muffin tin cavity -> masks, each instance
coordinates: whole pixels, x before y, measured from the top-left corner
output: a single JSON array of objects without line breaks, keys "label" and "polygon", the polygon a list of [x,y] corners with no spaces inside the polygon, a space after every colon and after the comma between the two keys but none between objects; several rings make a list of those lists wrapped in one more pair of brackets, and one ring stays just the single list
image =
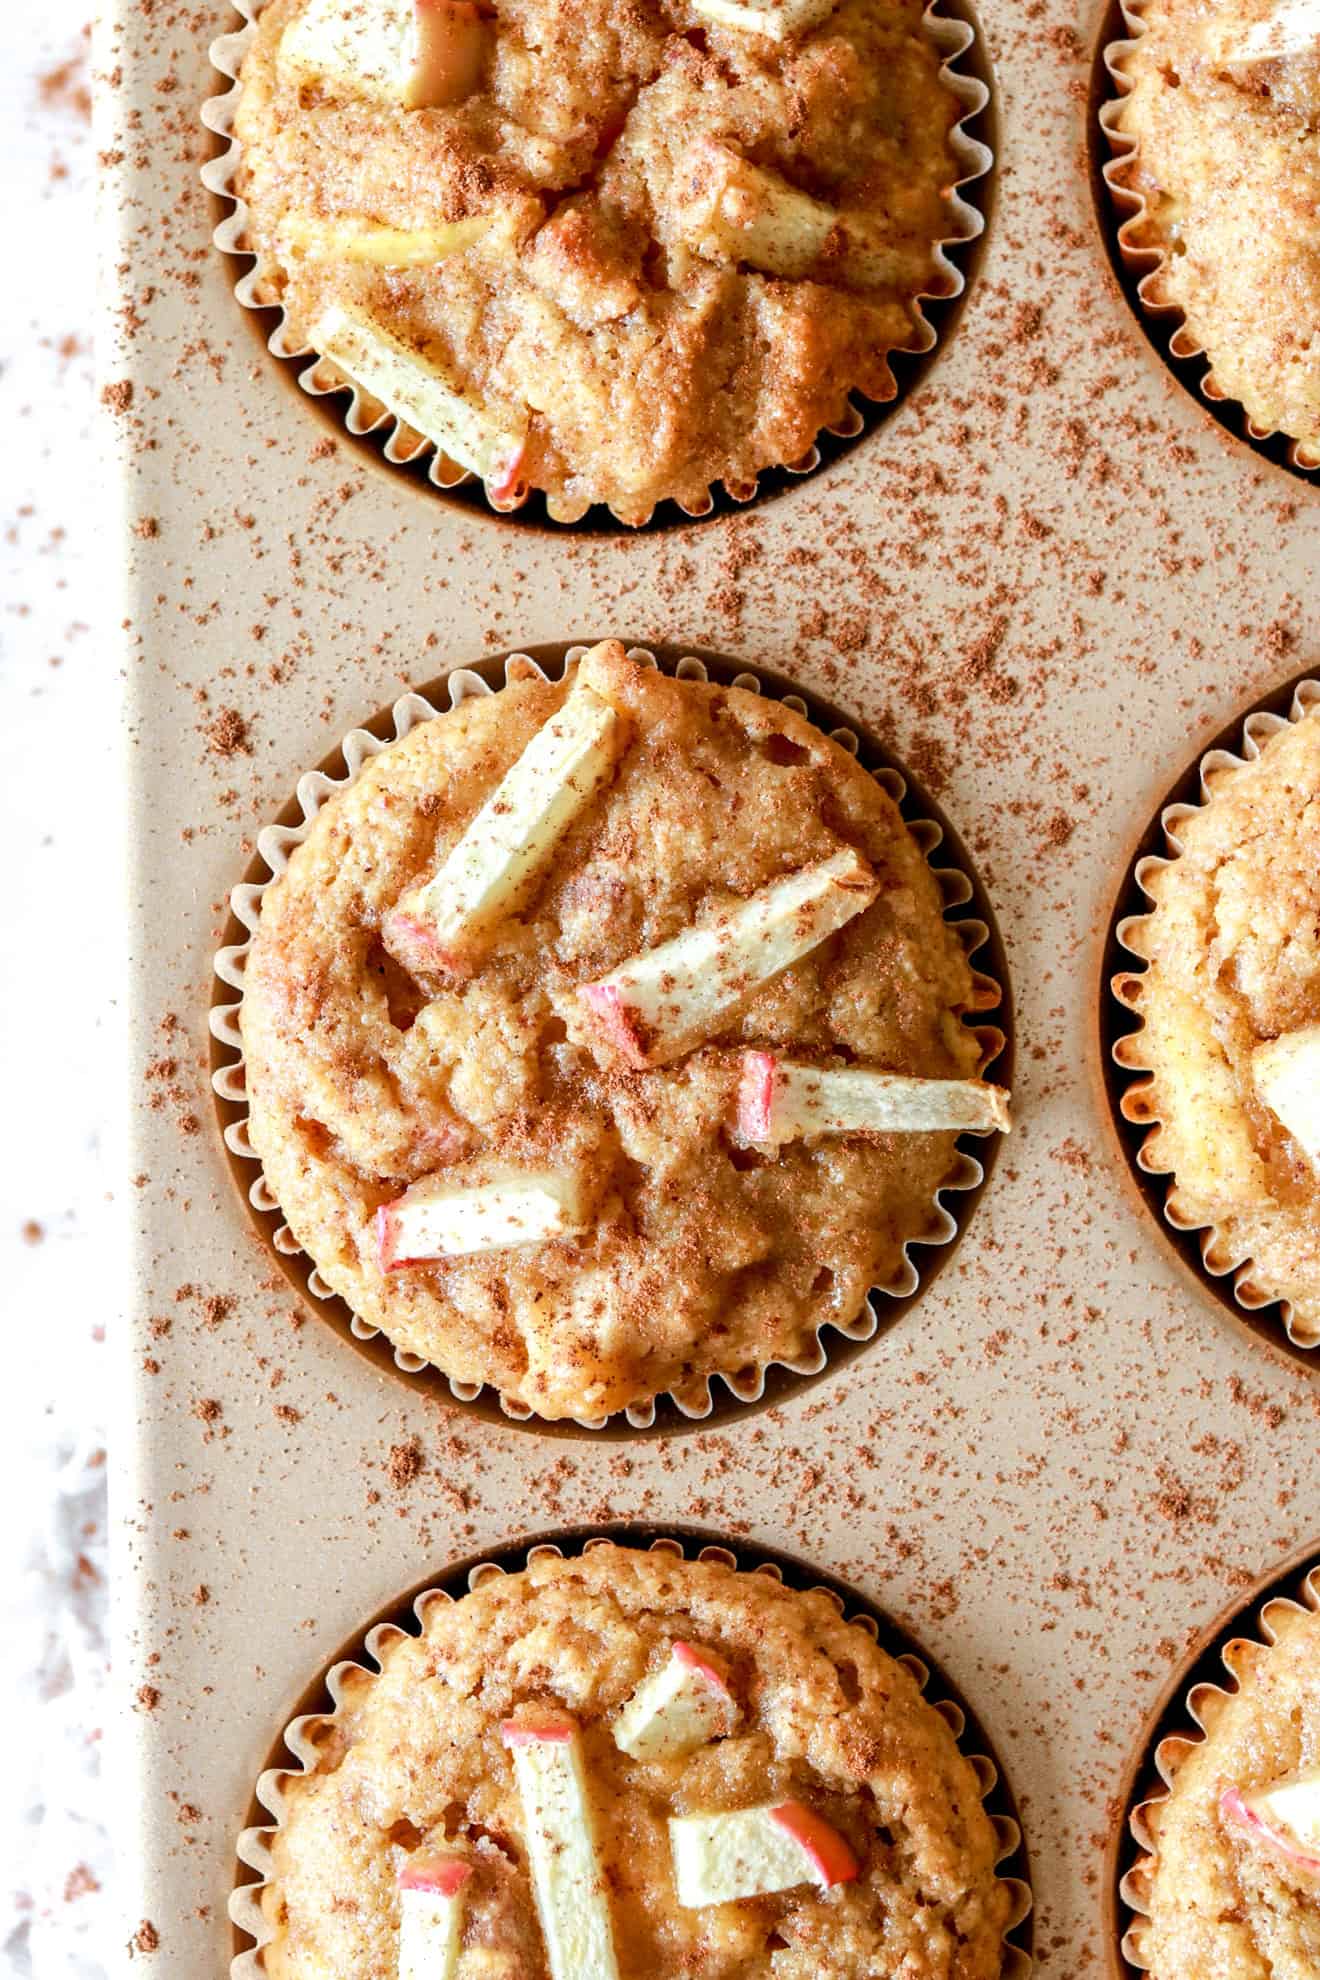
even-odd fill
[{"label": "muffin tin cavity", "polygon": [[1029,1980],[1034,1967],[1035,1939],[1030,1857],[1014,1795],[976,1711],[914,1636],[848,1584],[777,1550],[747,1546],[701,1529],[625,1523],[596,1529],[576,1528],[512,1542],[492,1554],[469,1559],[429,1577],[373,1615],[318,1670],[299,1697],[290,1724],[274,1738],[248,1808],[248,1825],[238,1839],[234,1883],[229,1908],[233,1929],[232,1980],[258,1980],[264,1969],[259,1948],[264,1936],[260,1894],[270,1866],[269,1839],[280,1822],[283,1779],[314,1766],[319,1745],[333,1734],[334,1716],[346,1695],[370,1684],[392,1639],[420,1633],[422,1616],[433,1603],[458,1600],[492,1576],[518,1573],[541,1553],[574,1558],[603,1543],[694,1560],[715,1561],[746,1574],[765,1575],[796,1591],[823,1591],[846,1621],[861,1628],[912,1675],[924,1696],[947,1723],[976,1776],[997,1843],[996,1877],[1011,1891],[1010,1923],[1005,1936],[1002,1980]]},{"label": "muffin tin cavity", "polygon": [[1293,1609],[1320,1611],[1320,1554],[1314,1544],[1266,1574],[1198,1636],[1149,1715],[1124,1772],[1108,1847],[1104,1894],[1107,1971],[1111,1980],[1139,1980],[1145,1974],[1131,1930],[1142,1915],[1138,1897],[1150,1840],[1143,1813],[1150,1803],[1165,1797],[1180,1749],[1200,1739],[1204,1702],[1212,1693],[1236,1690],[1234,1643],[1272,1643],[1278,1617]]},{"label": "muffin tin cavity", "polygon": [[[256,1162],[246,1131],[246,1093],[234,993],[242,988],[246,944],[273,868],[261,850],[233,895],[234,910],[218,958],[211,1014],[213,1086],[232,1173],[270,1255],[312,1309],[379,1367],[488,1418],[562,1435],[661,1435],[729,1421],[786,1399],[844,1365],[908,1311],[945,1265],[963,1235],[997,1158],[999,1136],[962,1136],[957,1142],[957,1167],[934,1198],[927,1227],[904,1247],[900,1270],[855,1316],[826,1324],[800,1360],[705,1380],[678,1399],[669,1395],[602,1421],[542,1421],[485,1388],[455,1383],[417,1356],[397,1351],[328,1289],[290,1232]],[[946,919],[972,964],[973,1002],[967,1021],[978,1040],[986,1078],[1011,1087],[1013,1061],[1011,1001],[1004,953],[990,904],[960,840],[939,809],[877,743],[827,704],[798,692],[779,676],[688,649],[671,648],[655,655],[664,672],[755,688],[787,703],[846,748],[889,789],[939,884]],[[557,678],[575,647],[558,645],[490,660],[456,673],[374,717],[308,778],[259,843],[279,866],[298,832],[335,785],[383,740],[466,692],[481,693],[502,683],[511,659]]]},{"label": "muffin tin cavity", "polygon": [[394,417],[344,383],[289,331],[283,308],[263,281],[245,244],[243,204],[234,190],[236,151],[233,130],[238,70],[261,9],[260,0],[238,0],[239,27],[213,43],[210,61],[225,93],[212,96],[202,109],[211,144],[202,177],[212,197],[215,245],[230,260],[234,290],[243,317],[274,361],[276,372],[329,432],[377,469],[422,494],[459,504],[472,516],[553,534],[624,535],[681,528],[768,502],[822,475],[880,430],[925,379],[953,336],[982,260],[994,204],[998,123],[994,79],[984,36],[971,0],[930,0],[922,24],[942,60],[942,75],[962,112],[950,136],[959,174],[948,190],[949,232],[936,246],[935,294],[918,296],[912,348],[888,353],[895,387],[892,397],[874,401],[854,389],[843,411],[797,462],[763,470],[751,484],[714,483],[702,500],[684,507],[665,499],[642,525],[627,524],[599,502],[575,522],[552,518],[542,492],[505,500],[425,443],[407,440]]},{"label": "muffin tin cavity", "polygon": [[1313,707],[1317,690],[1306,673],[1292,678],[1225,726],[1206,749],[1196,755],[1156,808],[1125,869],[1112,910],[1103,951],[1098,1004],[1100,1020],[1100,1062],[1112,1124],[1132,1184],[1160,1236],[1200,1287],[1237,1326],[1311,1374],[1320,1374],[1320,1343],[1286,1322],[1279,1298],[1254,1285],[1250,1261],[1221,1260],[1216,1254],[1213,1230],[1178,1223],[1166,1203],[1174,1182],[1168,1172],[1149,1166],[1146,1145],[1155,1121],[1144,1092],[1149,1080],[1136,1042],[1142,1027],[1139,1003],[1144,962],[1125,937],[1125,931],[1150,912],[1152,903],[1140,880],[1144,862],[1177,857],[1164,822],[1171,807],[1198,807],[1205,801],[1201,781],[1203,765],[1219,751],[1240,762],[1255,717],[1268,718],[1255,737],[1258,742],[1299,707]]},{"label": "muffin tin cavity", "polygon": [[1125,91],[1122,76],[1123,53],[1142,32],[1140,6],[1124,0],[1108,0],[1092,57],[1087,125],[1087,151],[1094,209],[1100,234],[1116,280],[1145,339],[1158,360],[1221,428],[1259,457],[1313,487],[1320,460],[1286,435],[1257,428],[1237,401],[1224,395],[1211,376],[1210,358],[1186,326],[1182,310],[1150,293],[1165,256],[1160,250],[1135,244],[1131,231],[1144,210],[1144,201],[1124,183],[1125,169],[1136,148],[1133,140],[1113,126],[1114,112]]}]

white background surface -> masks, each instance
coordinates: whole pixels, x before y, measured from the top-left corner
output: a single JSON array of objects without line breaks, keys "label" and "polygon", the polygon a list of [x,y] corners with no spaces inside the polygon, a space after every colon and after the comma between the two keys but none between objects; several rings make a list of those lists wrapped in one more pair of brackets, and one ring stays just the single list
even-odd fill
[{"label": "white background surface", "polygon": [[8,1121],[0,1167],[0,1276],[7,1355],[0,1376],[5,1514],[0,1523],[0,1680],[7,1703],[0,1839],[5,1890],[0,1975],[91,1980],[123,1963],[112,1908],[99,1755],[108,1706],[105,1622],[104,1401],[107,1329],[113,1324],[112,1236],[118,1175],[105,1147],[119,1080],[115,1014],[105,967],[122,941],[116,910],[117,664],[97,605],[104,598],[95,478],[91,330],[94,275],[88,49],[82,0],[47,0],[0,14],[0,138],[9,262],[0,309],[0,494],[3,510],[0,592],[0,809],[8,882],[0,932],[0,1018]]}]

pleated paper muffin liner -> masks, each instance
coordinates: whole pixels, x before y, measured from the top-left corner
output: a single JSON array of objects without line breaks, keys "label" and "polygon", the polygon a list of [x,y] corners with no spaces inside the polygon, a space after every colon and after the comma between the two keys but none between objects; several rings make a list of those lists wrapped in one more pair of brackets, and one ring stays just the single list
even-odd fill
[{"label": "pleated paper muffin liner", "polygon": [[[1111,1006],[1105,1015],[1106,1041],[1117,1076],[1109,1080],[1116,1127],[1136,1185],[1198,1281],[1232,1317],[1312,1373],[1320,1374],[1320,1324],[1299,1317],[1291,1302],[1260,1281],[1252,1261],[1227,1241],[1214,1224],[1198,1219],[1181,1196],[1171,1171],[1160,1167],[1153,1143],[1161,1122],[1156,1079],[1141,1047],[1148,958],[1142,935],[1151,912],[1137,904],[1154,902],[1153,882],[1182,852],[1181,828],[1200,807],[1212,800],[1216,777],[1256,760],[1267,740],[1320,705],[1320,681],[1303,677],[1275,692],[1244,717],[1237,718],[1189,770],[1158,814],[1158,830],[1169,856],[1142,849],[1132,866],[1116,908],[1109,948]],[[1147,840],[1158,840],[1154,827]]]},{"label": "pleated paper muffin liner", "polygon": [[[442,452],[295,335],[281,303],[277,286],[247,244],[248,206],[235,190],[241,151],[233,132],[243,60],[253,40],[264,0],[233,0],[242,28],[217,38],[210,49],[211,66],[232,85],[203,104],[201,119],[223,148],[202,167],[203,184],[229,209],[212,236],[222,253],[251,263],[235,283],[235,295],[244,309],[277,313],[266,346],[276,358],[295,368],[300,389],[331,407],[354,440],[371,439],[373,456],[481,512],[544,527],[580,526],[608,532],[676,526],[734,510],[784,492],[870,434],[921,373],[917,366],[881,400],[872,400],[855,387],[843,395],[837,412],[801,459],[766,469],[750,482],[718,482],[692,504],[666,499],[646,518],[629,520],[602,504],[556,509],[542,491],[524,490],[502,497]],[[949,138],[959,173],[947,191],[948,231],[932,245],[933,276],[912,301],[915,320],[911,336],[887,355],[930,362],[967,290],[967,251],[986,230],[985,202],[973,204],[972,189],[987,179],[995,163],[993,151],[971,128],[991,104],[990,83],[968,65],[969,55],[988,75],[988,59],[970,20],[942,11],[947,0],[928,0],[922,26],[941,57],[940,79],[962,109]]]},{"label": "pleated paper muffin liner", "polygon": [[823,1593],[846,1622],[861,1629],[911,1674],[926,1701],[944,1719],[974,1773],[997,1840],[997,1876],[1011,1891],[1012,1909],[1005,1935],[1001,1980],[1029,1980],[1034,1968],[1034,1922],[1030,1862],[1014,1797],[977,1716],[924,1649],[905,1631],[848,1585],[779,1552],[732,1543],[699,1529],[627,1525],[589,1531],[574,1530],[509,1545],[492,1557],[456,1566],[434,1583],[400,1600],[359,1634],[315,1678],[303,1696],[299,1711],[272,1746],[269,1764],[256,1783],[247,1825],[237,1840],[237,1881],[229,1902],[236,1954],[230,1966],[231,1980],[264,1980],[263,1949],[271,1936],[262,1901],[272,1873],[270,1841],[286,1819],[285,1782],[316,1771],[321,1750],[345,1697],[374,1681],[397,1643],[421,1632],[433,1607],[452,1603],[491,1578],[521,1571],[540,1556],[573,1558],[606,1544],[690,1560],[719,1563],[740,1572],[764,1575],[802,1593]]},{"label": "pleated paper muffin liner", "polygon": [[1158,1862],[1161,1815],[1179,1773],[1253,1669],[1297,1622],[1320,1610],[1320,1563],[1313,1547],[1281,1571],[1275,1570],[1261,1580],[1200,1638],[1148,1721],[1126,1775],[1123,1818],[1115,1838],[1107,1887],[1110,1970],[1117,1980],[1130,1980],[1149,1969],[1143,1948],[1149,1926],[1151,1895]]},{"label": "pleated paper muffin liner", "polygon": [[[588,648],[578,645],[544,647],[454,671],[426,692],[406,694],[367,728],[352,729],[333,758],[298,781],[295,802],[258,836],[258,856],[231,895],[231,922],[213,967],[217,981],[210,1017],[214,1089],[235,1177],[276,1260],[313,1306],[382,1365],[429,1386],[439,1379],[446,1398],[547,1433],[667,1433],[771,1405],[838,1364],[876,1337],[882,1326],[899,1317],[930,1282],[965,1229],[999,1149],[996,1134],[979,1159],[969,1144],[985,1135],[960,1135],[952,1173],[933,1198],[927,1226],[904,1242],[896,1271],[853,1318],[827,1320],[799,1358],[694,1378],[692,1384],[608,1418],[548,1420],[486,1386],[447,1377],[424,1357],[392,1345],[328,1286],[283,1220],[249,1137],[243,1047],[239,1022],[246,960],[266,887],[281,875],[326,800],[349,787],[370,757],[471,695],[493,693],[508,681],[533,675],[554,680]],[[1005,960],[988,902],[948,821],[873,741],[769,672],[678,649],[657,654],[634,646],[630,657],[686,680],[714,680],[772,697],[811,721],[874,773],[896,803],[941,889],[946,923],[955,931],[973,969],[972,1013],[996,1012],[996,1023],[969,1025],[981,1048],[981,1072],[998,1060],[1003,1084],[1011,1080],[1011,1009]],[[935,864],[934,855],[943,844],[953,862]],[[986,969],[972,961],[984,948]]]},{"label": "pleated paper muffin liner", "polygon": [[1255,423],[1237,398],[1219,385],[1209,354],[1189,327],[1183,310],[1170,291],[1167,250],[1141,238],[1148,216],[1148,203],[1135,184],[1140,156],[1140,142],[1117,126],[1118,108],[1132,87],[1125,68],[1145,30],[1143,0],[1116,0],[1125,32],[1105,44],[1103,58],[1111,94],[1099,109],[1099,122],[1110,156],[1101,169],[1113,225],[1112,238],[1119,268],[1158,349],[1166,348],[1174,373],[1185,384],[1194,384],[1218,419],[1268,458],[1307,477],[1320,467],[1320,448]]}]

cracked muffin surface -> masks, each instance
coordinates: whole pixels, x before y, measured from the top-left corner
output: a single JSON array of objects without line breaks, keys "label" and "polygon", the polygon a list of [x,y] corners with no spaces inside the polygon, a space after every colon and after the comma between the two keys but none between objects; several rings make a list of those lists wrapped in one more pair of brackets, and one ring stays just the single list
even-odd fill
[{"label": "cracked muffin surface", "polygon": [[1146,202],[1145,215],[1124,223],[1124,239],[1136,247],[1161,250],[1163,264],[1143,283],[1143,295],[1155,306],[1175,305],[1184,312],[1189,333],[1210,359],[1212,380],[1224,396],[1239,402],[1261,432],[1281,432],[1320,453],[1320,238],[1314,220],[1320,205],[1320,37],[1295,0],[1153,0],[1140,8],[1138,37],[1120,60],[1128,90],[1114,113],[1114,128],[1136,142],[1136,155],[1110,175]]},{"label": "cracked muffin surface", "polygon": [[[322,352],[415,429],[427,416],[375,385],[327,325],[368,318],[448,393],[439,428],[422,430],[501,497],[540,488],[557,518],[571,521],[596,502],[637,524],[667,497],[698,508],[715,482],[749,490],[763,468],[800,462],[825,426],[844,418],[851,388],[880,400],[894,396],[887,353],[928,343],[915,299],[952,293],[957,284],[937,245],[960,232],[950,194],[961,173],[950,138],[963,107],[945,82],[917,0],[768,0],[765,16],[801,22],[788,34],[753,32],[687,0],[503,0],[497,11],[445,0],[477,39],[453,101],[408,108],[338,62],[302,24],[328,0],[268,0],[243,65],[235,124],[247,246],[256,254],[264,295],[286,309],[293,344]],[[341,0],[340,15],[378,38],[391,0]]]},{"label": "cracked muffin surface", "polygon": [[1139,1921],[1142,1958],[1152,1980],[1311,1980],[1320,1969],[1320,1879],[1227,1820],[1222,1805],[1226,1793],[1254,1790],[1320,1765],[1320,1614],[1296,1614],[1273,1647],[1249,1644],[1250,1665],[1235,1694],[1214,1708],[1205,1739],[1195,1742],[1179,1765],[1168,1798],[1152,1806],[1156,1845],[1146,1921]]},{"label": "cracked muffin surface", "polygon": [[[1138,1056],[1151,1073],[1150,1113],[1158,1124],[1146,1144],[1152,1170],[1173,1172],[1176,1207],[1189,1222],[1213,1226],[1227,1258],[1252,1261],[1255,1282],[1292,1304],[1294,1330],[1305,1340],[1320,1338],[1320,1185],[1314,1145],[1302,1112],[1314,1082],[1315,1027],[1320,1023],[1320,714],[1313,712],[1275,732],[1254,761],[1209,772],[1207,801],[1176,825],[1181,852],[1149,878],[1155,909],[1137,926],[1134,942],[1150,963],[1139,992],[1144,1026],[1136,1041]],[[1282,1048],[1299,1054],[1291,1097],[1276,1092],[1268,1075]]]},{"label": "cracked muffin surface", "polygon": [[[848,753],[788,707],[743,690],[666,677],[611,642],[555,683],[523,665],[497,694],[469,697],[371,758],[353,784],[326,802],[262,902],[241,1008],[252,1143],[285,1218],[327,1283],[397,1346],[544,1415],[595,1419],[668,1392],[700,1408],[709,1379],[811,1354],[821,1325],[853,1321],[871,1288],[903,1279],[905,1243],[948,1226],[934,1196],[962,1162],[953,1131],[805,1135],[772,1151],[741,1146],[732,1131],[747,1051],[785,1052],[822,1066],[873,1067],[934,1079],[974,1079],[987,1044],[963,1015],[998,995],[974,976],[931,869],[889,795]],[[507,772],[563,709],[587,669],[626,727],[626,747],[519,909],[501,922],[472,969],[401,965],[385,943],[399,900],[444,861]],[[789,966],[752,989],[666,1064],[628,1063],[579,999],[580,988],[625,959],[727,915],[840,850],[872,869],[875,898]],[[579,1228],[535,1243],[386,1269],[377,1213],[411,1185],[486,1162],[576,1177],[586,1205]]]},{"label": "cracked muffin surface", "polygon": [[[910,1674],[822,1593],[796,1593],[769,1576],[609,1544],[567,1561],[540,1555],[519,1575],[492,1574],[461,1600],[426,1605],[421,1636],[395,1639],[383,1649],[381,1675],[349,1679],[334,1717],[322,1723],[310,1772],[286,1778],[263,1904],[272,1937],[262,1956],[271,1980],[394,1980],[399,1923],[398,1877],[410,1854],[445,1848],[475,1861],[473,1927],[511,1980],[545,1980],[547,1969],[528,1882],[527,1814],[500,1729],[512,1717],[566,1711],[578,1731],[618,1968],[627,1980],[874,1980],[999,1980],[1014,1898],[994,1872],[999,1845],[975,1769]],[[860,1871],[852,1881],[691,1908],[677,1902],[667,1822],[673,1817],[738,1810],[783,1797],[801,1800],[845,1838]],[[633,1759],[613,1737],[626,1703],[686,1637],[719,1659],[738,1711],[734,1730],[680,1757]],[[491,1970],[486,1962],[460,1963],[459,1980]]]}]

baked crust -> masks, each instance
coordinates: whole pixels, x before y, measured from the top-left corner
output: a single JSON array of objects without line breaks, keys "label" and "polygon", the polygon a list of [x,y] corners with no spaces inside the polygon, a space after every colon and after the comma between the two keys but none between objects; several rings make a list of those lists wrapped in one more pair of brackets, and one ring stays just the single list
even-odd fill
[{"label": "baked crust", "polygon": [[1273,61],[1237,62],[1231,55],[1278,6],[1275,0],[1152,0],[1140,9],[1141,32],[1121,66],[1131,88],[1113,114],[1116,129],[1136,141],[1137,154],[1114,175],[1147,202],[1145,218],[1127,222],[1123,236],[1136,247],[1160,249],[1165,258],[1143,291],[1154,305],[1175,305],[1184,312],[1189,333],[1210,358],[1214,382],[1226,397],[1240,402],[1257,427],[1320,446],[1320,239],[1313,220],[1320,202],[1320,46]]},{"label": "baked crust", "polygon": [[[472,697],[374,757],[351,788],[324,805],[280,880],[267,889],[246,970],[242,1019],[252,1142],[290,1227],[334,1290],[394,1342],[466,1382],[485,1382],[544,1416],[592,1419],[669,1391],[699,1399],[708,1376],[795,1358],[828,1320],[851,1321],[871,1288],[895,1279],[904,1243],[934,1226],[933,1198],[958,1161],[951,1132],[794,1142],[772,1159],[736,1148],[730,1136],[741,1048],[752,1045],[932,1077],[974,1077],[981,1044],[960,1018],[973,1004],[972,974],[929,867],[887,793],[845,752],[787,707],[744,691],[675,680],[627,658],[616,642],[600,666],[632,735],[610,786],[572,826],[538,892],[467,978],[413,982],[385,953],[379,927],[402,894],[433,870],[533,735],[564,702],[570,683],[520,677],[491,697]],[[711,1043],[655,1071],[604,1066],[566,1031],[558,1010],[576,986],[689,927],[700,914],[837,850],[856,847],[882,880],[876,902],[751,998]],[[596,1177],[595,1227],[584,1236],[383,1273],[370,1226],[377,1209],[418,1177],[477,1154],[578,1165]]]},{"label": "baked crust", "polygon": [[[998,1980],[1012,1899],[995,1874],[996,1840],[973,1768],[910,1675],[821,1594],[796,1594],[768,1577],[605,1545],[571,1561],[541,1556],[521,1575],[490,1578],[459,1603],[428,1606],[423,1634],[387,1647],[380,1676],[353,1681],[323,1734],[314,1770],[285,1781],[286,1814],[273,1839],[264,1908],[275,1935],[262,1956],[272,1980],[336,1980],[348,1973],[391,1975],[397,1921],[396,1876],[409,1851],[479,1831],[494,1845],[508,1885],[506,1921],[525,1882],[519,1804],[498,1722],[525,1703],[565,1706],[581,1723],[621,1970],[658,1980],[860,1980],[877,1973],[912,1980]],[[845,1834],[865,1865],[857,1883],[687,1912],[674,1903],[666,1822],[670,1815],[737,1808],[789,1794],[803,1798]],[[741,1732],[681,1761],[633,1761],[617,1751],[609,1725],[634,1688],[679,1637],[690,1637],[726,1658],[745,1714]],[[529,1916],[518,1975],[543,1980],[540,1946]]]},{"label": "baked crust", "polygon": [[1312,1613],[1291,1621],[1277,1644],[1254,1655],[1239,1690],[1216,1712],[1205,1739],[1192,1745],[1178,1769],[1168,1799],[1154,1805],[1158,1839],[1146,1921],[1141,1925],[1141,1953],[1153,1980],[1309,1980],[1320,1968],[1320,1886],[1276,1851],[1253,1842],[1221,1814],[1220,1798],[1228,1787],[1254,1791],[1320,1762],[1320,1615]]},{"label": "baked crust", "polygon": [[1228,1257],[1253,1261],[1255,1283],[1292,1302],[1297,1319],[1312,1326],[1320,1317],[1320,1182],[1310,1160],[1258,1093],[1251,1057],[1261,1044],[1320,1020],[1320,717],[1313,713],[1275,733],[1254,762],[1215,773],[1209,799],[1178,827],[1182,852],[1150,880],[1155,909],[1141,924],[1140,942],[1150,965],[1142,982],[1140,1056],[1153,1075],[1150,1109],[1159,1124],[1146,1143],[1152,1168],[1172,1171],[1180,1219],[1213,1226]]},{"label": "baked crust", "polygon": [[[664,497],[696,505],[716,480],[746,487],[767,465],[799,461],[856,388],[879,400],[894,394],[887,353],[913,345],[919,327],[915,298],[949,290],[934,249],[953,232],[949,194],[959,174],[949,135],[961,112],[923,25],[923,0],[845,0],[812,30],[781,43],[719,23],[685,0],[501,0],[477,92],[452,108],[411,110],[326,92],[279,71],[279,40],[305,0],[269,0],[245,63],[234,129],[242,150],[236,191],[249,205],[248,241],[300,339],[333,302],[370,306],[408,346],[446,364],[468,397],[532,420],[520,477],[548,493],[553,513],[567,520],[605,502],[625,521],[642,522]],[[846,258],[836,233],[802,276],[787,279],[691,244],[690,203],[700,192],[700,146],[709,138],[849,216],[884,256],[879,273]],[[426,267],[387,269],[308,261],[289,248],[288,215],[362,216],[402,229],[494,211],[502,223],[464,252]]]}]

